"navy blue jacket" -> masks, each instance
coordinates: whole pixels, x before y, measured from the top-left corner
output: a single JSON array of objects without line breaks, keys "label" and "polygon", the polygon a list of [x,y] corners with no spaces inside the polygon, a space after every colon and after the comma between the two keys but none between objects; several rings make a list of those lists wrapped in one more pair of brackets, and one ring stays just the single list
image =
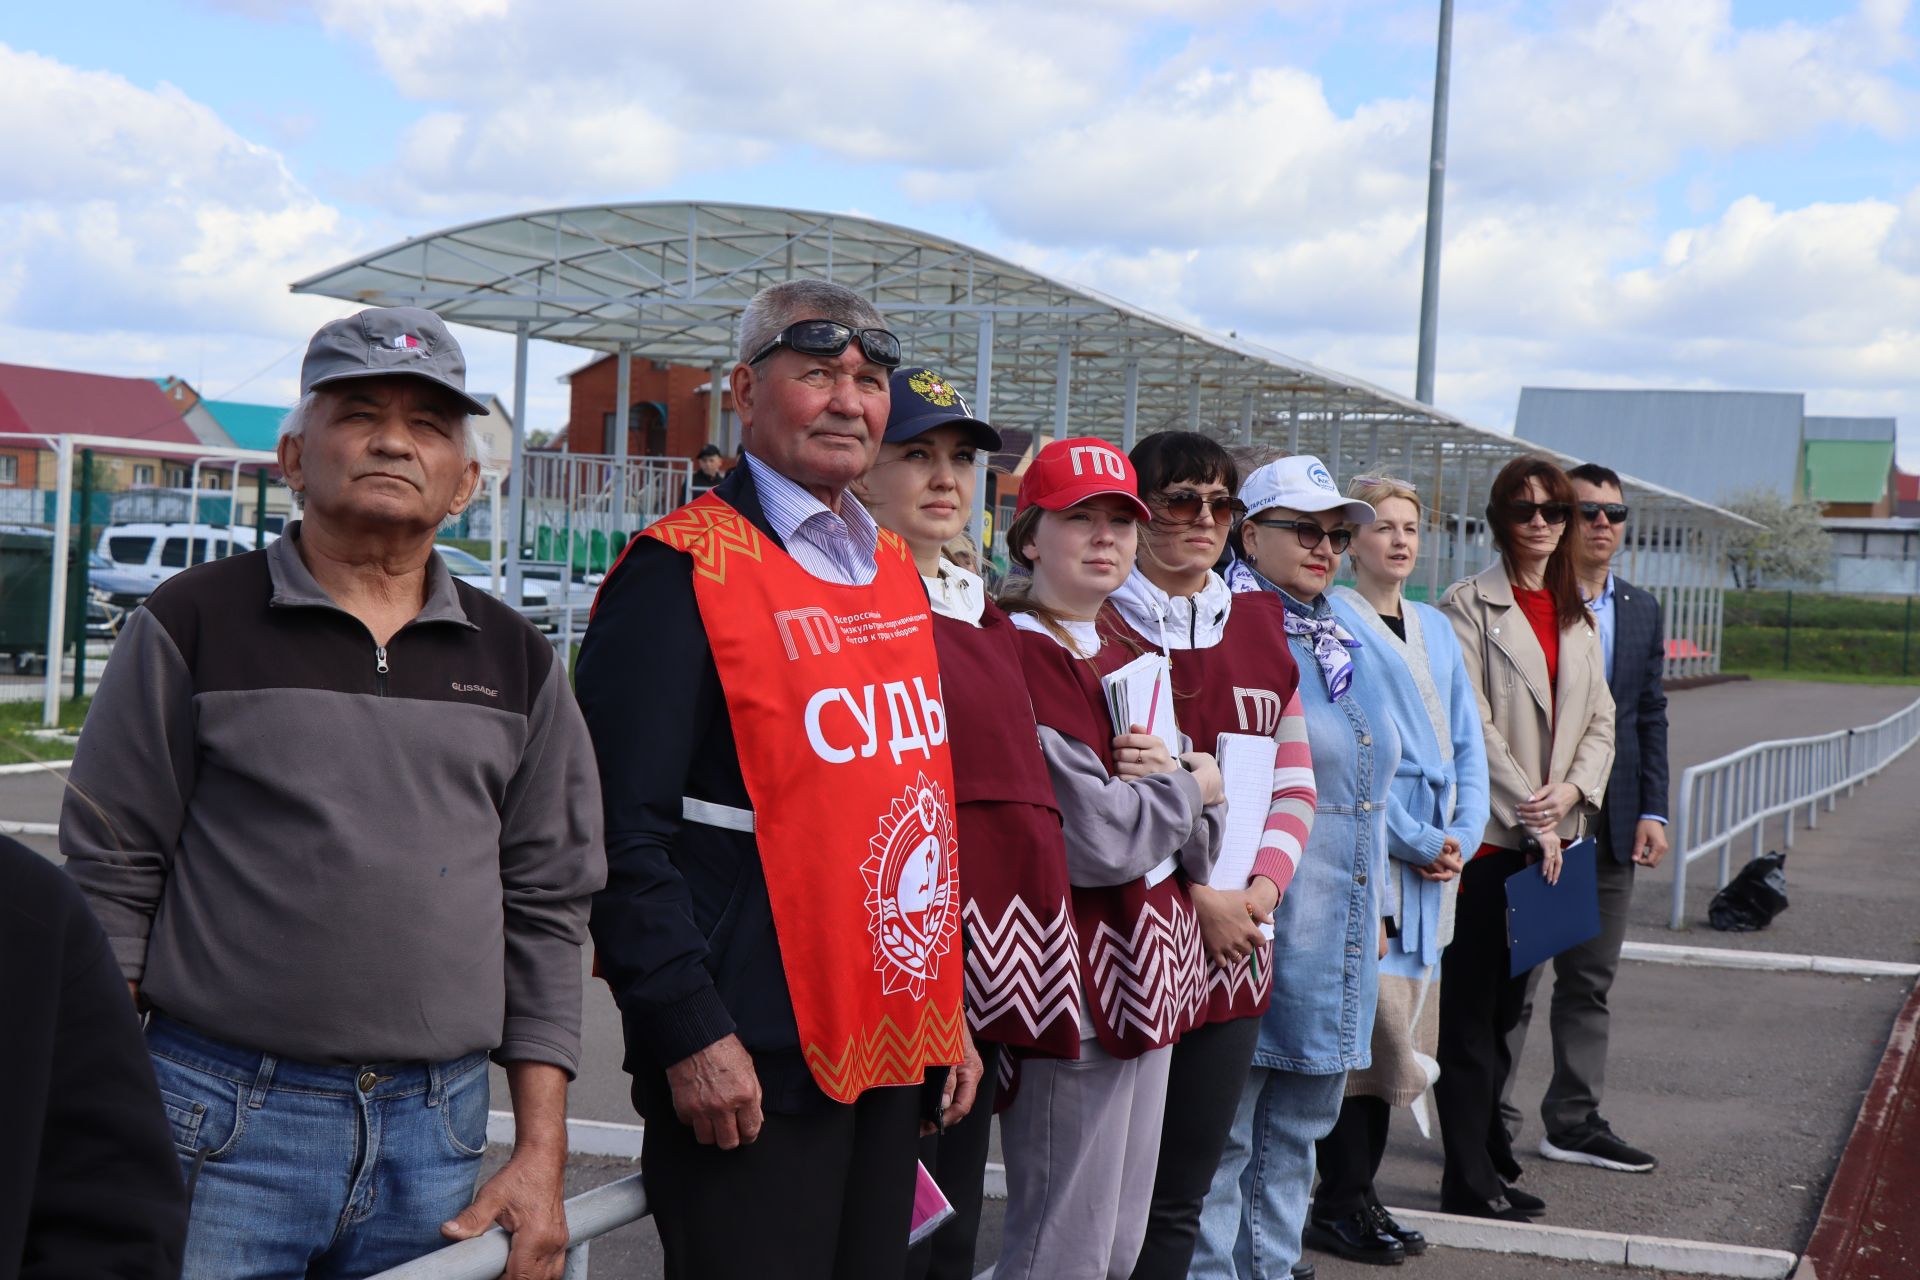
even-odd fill
[{"label": "navy blue jacket", "polygon": [[1660,606],[1654,596],[1616,576],[1614,580],[1615,634],[1609,684],[1616,706],[1616,751],[1602,812],[1613,858],[1622,864],[1631,860],[1636,823],[1642,814],[1668,817],[1668,732],[1667,699],[1663,685],[1665,642]]},{"label": "navy blue jacket", "polygon": [[[627,1068],[642,1107],[665,1105],[662,1075],[666,1067],[735,1032],[753,1057],[768,1112],[796,1112],[826,1104],[805,1066],[757,846],[753,835],[682,820],[682,796],[750,809],[725,699],[695,597],[690,557],[651,538],[638,538],[602,586],[576,667],[576,695],[595,745],[603,791],[608,878],[593,904],[590,924],[598,963],[623,1017]],[[715,490],[777,546],[746,466],[739,466]]]}]

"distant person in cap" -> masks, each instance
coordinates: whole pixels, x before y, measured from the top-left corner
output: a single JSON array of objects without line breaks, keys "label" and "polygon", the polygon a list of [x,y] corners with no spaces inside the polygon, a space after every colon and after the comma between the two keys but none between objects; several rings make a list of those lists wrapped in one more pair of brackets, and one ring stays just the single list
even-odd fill
[{"label": "distant person in cap", "polygon": [[[1034,457],[1021,482],[1016,516],[1008,528],[1008,554],[1030,575],[1024,588],[1001,598],[1019,632],[1020,668],[1039,729],[1039,741],[1060,811],[1083,1000],[1077,1060],[1035,1057],[1022,1061],[1017,1092],[1001,1117],[1008,1190],[1003,1246],[995,1275],[1012,1280],[1130,1276],[1148,1230],[1173,1044],[1203,1018],[1207,1001],[1206,961],[1189,885],[1207,882],[1221,846],[1226,812],[1220,772],[1212,754],[1149,732],[1157,718],[1149,705],[1137,706],[1124,724],[1115,724],[1101,679],[1147,653],[1101,623],[1133,567],[1140,528],[1150,517],[1129,458],[1105,441],[1083,437],[1050,442]],[[1143,705],[1174,692],[1157,681]]]},{"label": "distant person in cap", "polygon": [[693,470],[688,486],[688,501],[717,486],[724,479],[723,454],[715,444],[707,443],[695,454]]},{"label": "distant person in cap", "polygon": [[956,782],[961,895],[970,937],[966,981],[968,1016],[984,1060],[984,1078],[971,1113],[943,1134],[924,1140],[922,1156],[957,1215],[913,1252],[907,1274],[964,1280],[972,1278],[996,1083],[1003,1054],[1077,1056],[1080,992],[1060,818],[1025,688],[1012,674],[1019,666],[1018,636],[1008,616],[989,599],[980,576],[945,556],[971,517],[979,461],[1000,446],[1000,434],[974,414],[950,378],[934,370],[909,366],[892,374],[890,414],[878,458],[854,490],[881,526],[899,535],[911,550],[932,607]]},{"label": "distant person in cap", "polygon": [[955,798],[940,666],[925,589],[909,544],[880,528],[849,489],[879,453],[901,346],[870,301],[841,285],[800,279],[762,289],[744,310],[730,388],[744,428],[745,458],[721,484],[635,538],[601,588],[578,663],[577,688],[598,752],[606,804],[610,881],[593,906],[596,957],[623,1017],[635,1106],[647,1122],[642,1169],[670,1277],[895,1277],[905,1266],[922,1121],[958,1121],[972,1100],[963,1079],[939,1072],[955,1089],[922,1089],[929,1068],[960,1064],[965,1052]]},{"label": "distant person in cap", "polygon": [[[512,609],[453,578],[432,548],[436,528],[467,505],[479,478],[481,445],[467,417],[487,410],[465,390],[462,351],[437,316],[421,309],[371,309],[321,327],[302,364],[302,398],[280,429],[279,461],[302,517],[266,549],[192,568],[165,583],[128,619],[81,736],[60,834],[69,869],[104,925],[129,988],[150,1014],[146,1037],[193,1202],[185,1268],[187,1278],[375,1274],[498,1223],[513,1232],[509,1277],[559,1277],[567,1238],[562,1205],[567,1084],[578,1066],[582,943],[590,895],[605,879],[592,745],[550,644]],[[513,1158],[474,1193],[487,1136],[489,1056],[505,1066],[517,1128]]]}]

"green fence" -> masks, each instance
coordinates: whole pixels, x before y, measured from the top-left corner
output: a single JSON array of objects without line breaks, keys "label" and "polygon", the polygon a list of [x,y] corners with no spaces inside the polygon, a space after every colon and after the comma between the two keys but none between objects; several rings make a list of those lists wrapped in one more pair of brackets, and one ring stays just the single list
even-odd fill
[{"label": "green fence", "polygon": [[1863,679],[1920,677],[1920,648],[1914,634],[1920,613],[1914,597],[1852,596],[1784,591],[1728,591],[1725,606],[1725,670],[1763,675],[1776,673]]}]

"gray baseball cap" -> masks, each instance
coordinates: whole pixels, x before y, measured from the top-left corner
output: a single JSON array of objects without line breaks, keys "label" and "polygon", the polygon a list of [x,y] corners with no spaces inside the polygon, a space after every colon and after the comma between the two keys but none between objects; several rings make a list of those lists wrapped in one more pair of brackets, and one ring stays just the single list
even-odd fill
[{"label": "gray baseball cap", "polygon": [[489,408],[464,389],[466,366],[461,348],[440,318],[428,309],[404,308],[370,308],[322,326],[311,339],[301,370],[301,393],[350,379],[398,375],[419,377],[452,391],[472,415],[489,415]]}]

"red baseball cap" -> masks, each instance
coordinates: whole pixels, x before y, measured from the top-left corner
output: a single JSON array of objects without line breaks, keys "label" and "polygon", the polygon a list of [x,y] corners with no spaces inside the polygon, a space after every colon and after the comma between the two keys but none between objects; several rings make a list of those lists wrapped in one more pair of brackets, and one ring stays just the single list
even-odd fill
[{"label": "red baseball cap", "polygon": [[1023,476],[1019,491],[1016,515],[1034,505],[1050,511],[1063,511],[1096,497],[1111,495],[1127,498],[1142,520],[1150,520],[1151,514],[1139,497],[1137,476],[1129,458],[1116,447],[1098,438],[1083,437],[1051,441],[1039,451]]}]

